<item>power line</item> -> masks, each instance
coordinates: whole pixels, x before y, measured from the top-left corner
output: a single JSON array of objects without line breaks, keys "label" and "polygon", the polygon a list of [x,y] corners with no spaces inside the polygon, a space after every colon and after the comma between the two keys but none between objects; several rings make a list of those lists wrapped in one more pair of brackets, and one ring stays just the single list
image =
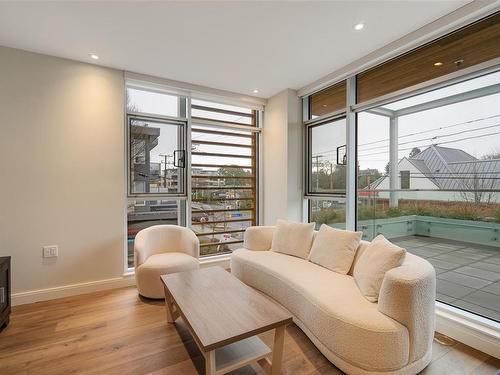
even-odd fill
[{"label": "power line", "polygon": [[[472,123],[489,119],[493,118],[500,117],[500,113],[495,115],[489,116],[464,122],[454,124],[437,128],[438,129],[431,129],[400,136],[400,137],[397,138],[403,138],[421,134],[446,129],[453,127],[464,125]],[[358,146],[363,146],[391,140],[388,138],[385,139],[379,140],[362,144]]]},{"label": "power line", "polygon": [[[408,148],[406,148],[398,149],[398,153],[400,151],[405,151],[410,150],[416,147],[420,148],[429,147],[432,145],[436,146],[439,145],[452,143],[459,142],[464,140],[475,139],[484,137],[494,135],[500,134],[500,132],[493,132],[495,133],[491,133],[475,136],[469,137],[453,140],[441,142],[415,146]],[[360,154],[360,156],[369,156],[374,155],[385,154],[389,151],[385,151],[383,152],[379,152],[367,154]]]},{"label": "power line", "polygon": [[[431,141],[435,139],[448,137],[466,133],[471,132],[487,129],[488,129],[500,126],[500,124],[493,124],[495,125],[486,126],[474,129],[464,130],[457,132],[444,135],[437,135],[431,138],[422,138],[400,143],[398,143],[398,145],[402,145],[409,144],[416,142],[427,140]],[[363,151],[367,151],[376,149],[385,148],[387,147],[387,145],[385,146],[378,146],[366,149],[361,150]]]},{"label": "power line", "polygon": [[[500,117],[500,113],[495,115],[489,116],[464,122],[454,124],[437,128],[413,133],[400,136],[397,138],[400,139],[405,138],[421,134],[432,132],[436,132],[441,130],[472,123],[476,122],[490,119]],[[391,139],[387,138],[385,139],[379,140],[358,145],[358,148],[368,145],[389,141]],[[336,153],[336,149],[331,149],[313,154],[313,156],[318,155],[323,155],[332,154]],[[480,128],[465,130],[462,132],[467,132],[479,130],[489,127],[482,127]],[[415,140],[399,144],[407,144],[412,142],[416,142],[427,139],[423,138],[424,139]],[[386,147],[388,146],[379,146],[372,148],[362,150],[367,151],[373,149]],[[445,135],[437,136],[438,137],[444,137],[450,135]],[[461,134],[457,132],[451,135]],[[498,127],[499,124],[493,125]]]}]

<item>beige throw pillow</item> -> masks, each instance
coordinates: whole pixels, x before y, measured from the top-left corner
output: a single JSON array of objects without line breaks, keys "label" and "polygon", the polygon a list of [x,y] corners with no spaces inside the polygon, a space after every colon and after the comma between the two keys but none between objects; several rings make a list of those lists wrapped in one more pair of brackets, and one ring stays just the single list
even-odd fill
[{"label": "beige throw pillow", "polygon": [[357,232],[335,229],[323,224],[316,236],[310,253],[309,260],[314,263],[341,274],[347,274],[351,267],[359,244],[362,236],[362,232]]},{"label": "beige throw pillow", "polygon": [[400,266],[403,262],[406,254],[406,250],[395,245],[388,241],[383,235],[378,235],[371,243],[361,256],[355,265],[353,275],[358,286],[363,295],[371,302],[377,302],[380,290],[385,273],[393,268]]},{"label": "beige throw pillow", "polygon": [[310,251],[313,237],[315,223],[294,223],[283,220],[277,220],[276,228],[273,234],[271,250],[274,251],[306,259]]}]

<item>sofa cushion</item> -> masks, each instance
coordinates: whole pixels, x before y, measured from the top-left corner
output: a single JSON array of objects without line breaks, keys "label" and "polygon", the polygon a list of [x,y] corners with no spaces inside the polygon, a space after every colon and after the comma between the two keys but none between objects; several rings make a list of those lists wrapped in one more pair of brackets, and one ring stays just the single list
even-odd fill
[{"label": "sofa cushion", "polygon": [[231,259],[231,272],[245,283],[267,294],[290,311],[302,324],[306,325],[316,339],[345,361],[364,369],[376,371],[388,371],[401,368],[408,363],[409,339],[407,328],[378,311],[377,305],[367,301],[361,293],[352,276],[338,274],[318,265],[301,259],[270,251],[254,251],[240,249],[233,252]]},{"label": "sofa cushion", "polygon": [[405,249],[398,247],[387,240],[383,235],[378,235],[371,243],[360,258],[355,267],[353,272],[354,278],[361,292],[369,301],[373,302],[377,301],[384,276],[387,271],[399,266],[403,263],[406,253]]},{"label": "sofa cushion", "polygon": [[273,234],[271,250],[282,253],[305,259],[307,258],[310,251],[313,239],[315,223],[295,223],[284,220],[278,220]]},{"label": "sofa cushion", "polygon": [[313,243],[309,257],[309,261],[341,274],[346,274],[349,272],[362,236],[362,232],[355,232],[344,230],[335,229],[327,225],[323,224],[316,236]]}]

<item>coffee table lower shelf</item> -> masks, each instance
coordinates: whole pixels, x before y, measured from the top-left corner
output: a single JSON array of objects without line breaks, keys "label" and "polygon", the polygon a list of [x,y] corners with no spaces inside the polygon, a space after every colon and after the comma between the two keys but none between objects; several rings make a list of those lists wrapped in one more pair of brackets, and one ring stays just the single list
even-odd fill
[{"label": "coffee table lower shelf", "polygon": [[265,358],[273,352],[271,350],[259,337],[255,336],[228,345],[215,350],[215,361],[216,375],[221,375],[242,367],[248,364],[257,362],[262,359]]}]

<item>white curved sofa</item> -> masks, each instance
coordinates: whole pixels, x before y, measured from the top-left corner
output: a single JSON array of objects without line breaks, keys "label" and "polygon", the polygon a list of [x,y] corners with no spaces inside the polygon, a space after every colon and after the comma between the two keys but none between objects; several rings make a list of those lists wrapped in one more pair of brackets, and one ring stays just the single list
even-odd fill
[{"label": "white curved sofa", "polygon": [[234,251],[231,257],[231,272],[243,282],[266,294],[290,311],[296,323],[327,358],[340,369],[349,374],[417,374],[430,363],[434,326],[435,288],[435,270],[428,261],[408,253],[403,265],[389,271],[385,274],[377,304],[370,302],[361,294],[352,275],[356,262],[369,243],[363,240],[358,248],[353,265],[347,276],[334,272],[301,258],[270,251],[274,227],[249,227],[245,232],[244,248]]}]

